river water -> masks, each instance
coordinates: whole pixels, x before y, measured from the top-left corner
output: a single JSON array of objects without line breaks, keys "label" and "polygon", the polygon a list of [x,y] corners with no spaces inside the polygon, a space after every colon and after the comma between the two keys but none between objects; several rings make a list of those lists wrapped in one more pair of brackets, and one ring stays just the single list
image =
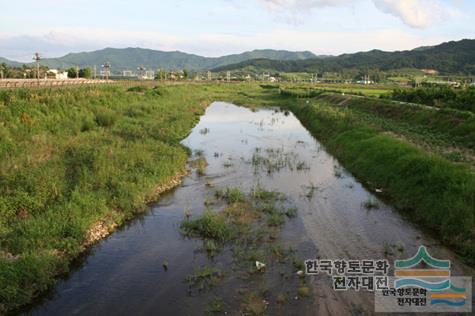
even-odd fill
[{"label": "river water", "polygon": [[[50,293],[26,313],[36,315],[96,315],[100,314],[123,315],[201,315],[208,309],[210,297],[219,295],[225,299],[224,311],[233,315],[240,306],[233,303],[236,284],[232,282],[206,294],[190,293],[189,285],[183,280],[195,267],[205,265],[211,260],[230,265],[230,257],[225,255],[210,259],[200,251],[200,241],[183,237],[178,228],[186,210],[194,216],[203,212],[205,200],[213,196],[215,188],[240,187],[245,191],[258,184],[266,188],[285,193],[298,210],[298,216],[286,223],[279,241],[298,250],[303,258],[354,259],[382,259],[387,255],[390,262],[396,258],[412,258],[420,245],[426,245],[433,256],[452,260],[454,275],[472,275],[473,271],[462,263],[452,252],[400,216],[397,212],[374,194],[376,188],[365,188],[332,157],[318,141],[314,139],[293,114],[272,109],[251,110],[222,102],[214,102],[191,133],[182,143],[196,153],[202,154],[208,162],[204,176],[192,172],[178,188],[162,196],[159,202],[151,206],[148,212],[94,246],[67,278],[61,281]],[[288,304],[283,308],[270,307],[270,314],[294,314],[323,315],[372,314],[374,310],[373,295],[362,292],[334,292],[328,277],[318,276],[311,279],[312,298]],[[166,261],[167,269],[162,266]]]}]

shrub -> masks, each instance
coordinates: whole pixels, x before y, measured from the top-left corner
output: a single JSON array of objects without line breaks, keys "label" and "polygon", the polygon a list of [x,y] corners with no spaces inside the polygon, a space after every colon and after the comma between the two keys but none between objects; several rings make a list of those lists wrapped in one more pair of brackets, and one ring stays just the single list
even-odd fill
[{"label": "shrub", "polygon": [[117,118],[116,114],[111,110],[105,109],[104,108],[95,113],[95,120],[98,125],[104,127],[109,127],[113,125],[116,122]]},{"label": "shrub", "polygon": [[230,232],[225,222],[224,218],[219,214],[211,212],[213,211],[206,210],[202,216],[196,219],[192,220],[187,220],[181,223],[181,228],[187,236],[199,237],[207,239],[212,239],[220,242],[224,242],[228,240],[230,236]]}]

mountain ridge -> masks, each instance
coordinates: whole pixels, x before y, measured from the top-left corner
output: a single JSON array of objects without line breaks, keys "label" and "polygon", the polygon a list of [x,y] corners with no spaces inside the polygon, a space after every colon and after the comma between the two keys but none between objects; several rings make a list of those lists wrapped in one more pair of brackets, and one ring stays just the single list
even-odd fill
[{"label": "mountain ridge", "polygon": [[[107,47],[103,49],[89,52],[69,53],[61,57],[55,58],[43,58],[40,64],[53,68],[85,67],[95,65],[99,67],[106,62],[110,62],[112,66],[113,71],[130,70],[134,70],[139,66],[143,66],[150,69],[179,70],[177,69],[198,70],[206,70],[217,67],[236,63],[251,59],[262,58],[281,60],[294,60],[312,58],[316,58],[316,55],[308,51],[296,51],[264,49],[249,51],[238,54],[234,54],[217,57],[206,57],[194,54],[185,53],[180,51],[162,51],[138,47],[116,48]],[[14,62],[17,66],[22,64],[3,58],[0,62],[4,61],[11,66]]]},{"label": "mountain ridge", "polygon": [[[95,65],[99,68],[105,62],[111,62],[113,72],[118,72],[124,70],[135,70],[140,66],[150,69],[203,71],[210,70],[219,72],[228,70],[235,71],[240,70],[244,71],[257,72],[267,71],[274,72],[340,72],[344,70],[366,71],[370,69],[381,70],[388,70],[405,68],[434,69],[447,74],[458,73],[475,74],[475,39],[465,39],[458,41],[451,41],[432,46],[423,46],[410,50],[404,50],[391,52],[375,49],[363,52],[347,53],[335,56],[322,55],[318,56],[308,51],[296,51],[265,49],[260,49],[218,57],[208,57],[177,51],[161,51],[139,47],[117,48],[108,47],[100,50],[89,52],[70,53],[58,58],[43,58],[41,64],[50,68],[89,67]],[[0,57],[0,61],[12,66],[21,66],[21,63]]]},{"label": "mountain ridge", "polygon": [[315,58],[303,60],[285,61],[277,61],[266,59],[259,59],[249,60],[234,64],[213,68],[212,71],[245,70],[281,72],[338,72],[344,70],[352,69],[363,71],[370,69],[383,70],[392,70],[404,68],[430,69],[434,69],[442,73],[454,73],[475,74],[475,39],[465,39],[458,41],[451,41],[428,47],[421,47],[411,50],[388,52],[376,49],[364,52],[360,52],[323,58]]}]

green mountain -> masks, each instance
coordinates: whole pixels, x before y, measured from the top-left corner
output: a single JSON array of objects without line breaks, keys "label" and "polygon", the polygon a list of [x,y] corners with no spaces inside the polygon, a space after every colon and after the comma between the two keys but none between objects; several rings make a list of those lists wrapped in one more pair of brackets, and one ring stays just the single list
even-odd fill
[{"label": "green mountain", "polygon": [[20,67],[22,64],[18,62],[12,61],[8,59],[1,57],[0,58],[0,64],[4,63],[9,66],[18,67]]},{"label": "green mountain", "polygon": [[181,69],[194,70],[205,70],[226,65],[242,62],[246,60],[260,58],[284,60],[304,59],[317,57],[312,52],[293,52],[281,50],[256,50],[239,54],[230,55],[221,57],[211,58],[176,51],[172,52],[158,51],[149,49],[135,48],[126,48],[122,49],[110,48],[106,48],[101,50],[91,52],[71,53],[59,58],[45,58],[40,63],[51,68],[66,68],[74,66],[84,67],[96,65],[98,67],[107,61],[111,64],[113,72],[124,70],[134,70],[139,66],[143,66],[149,69],[156,69],[177,70]]},{"label": "green mountain", "polygon": [[214,68],[213,71],[220,71],[235,70],[259,72],[261,71],[280,72],[338,72],[345,70],[353,69],[362,71],[373,70],[389,70],[405,68],[435,69],[442,73],[451,74],[457,73],[470,74],[475,74],[475,40],[465,39],[466,40],[448,42],[436,46],[419,48],[409,51],[387,52],[376,50],[351,54],[345,54],[333,57],[307,59],[303,60],[290,60],[286,61],[282,60],[257,59],[244,61],[236,64],[223,66]]}]

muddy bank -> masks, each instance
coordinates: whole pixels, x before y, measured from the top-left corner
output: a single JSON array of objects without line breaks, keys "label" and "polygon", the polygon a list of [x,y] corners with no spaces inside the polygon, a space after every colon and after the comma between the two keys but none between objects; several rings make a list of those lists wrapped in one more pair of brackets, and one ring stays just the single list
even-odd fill
[{"label": "muddy bank", "polygon": [[[102,239],[106,238],[109,235],[120,225],[113,220],[113,216],[108,216],[108,217],[94,223],[91,227],[86,234],[85,240],[82,245],[82,251],[88,250],[86,249]],[[171,190],[181,184],[183,179],[188,173],[188,169],[183,169],[174,176],[170,178],[167,182],[158,186],[157,187],[153,195],[152,195],[147,199],[146,203],[151,203],[156,200],[158,200],[159,196],[166,192]]]}]

